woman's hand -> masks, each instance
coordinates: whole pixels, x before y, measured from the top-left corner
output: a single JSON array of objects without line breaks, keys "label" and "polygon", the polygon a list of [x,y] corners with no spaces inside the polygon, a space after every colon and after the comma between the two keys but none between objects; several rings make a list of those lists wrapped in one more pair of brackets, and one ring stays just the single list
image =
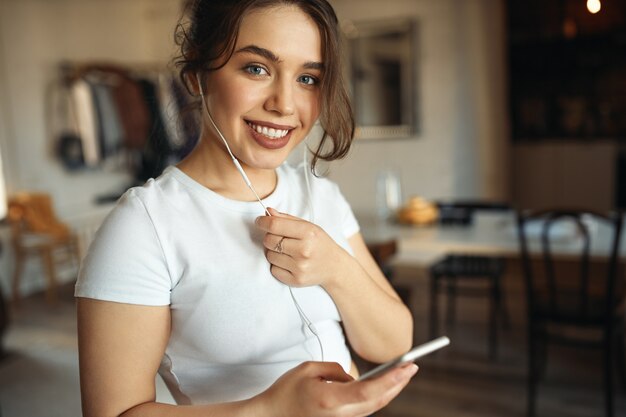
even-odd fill
[{"label": "woman's hand", "polygon": [[344,372],[339,364],[327,362],[305,362],[281,376],[269,389],[254,399],[259,402],[262,411],[260,415],[270,415],[276,417],[298,417],[321,416],[348,417],[367,416],[387,405],[407,385],[411,378],[417,371],[417,366],[412,364],[392,370],[379,377],[364,381],[355,381],[351,376]]},{"label": "woman's hand", "polygon": [[269,210],[271,216],[262,216],[257,218],[256,223],[257,227],[266,232],[263,242],[266,249],[266,257],[270,263],[272,275],[287,285],[297,287],[319,285],[326,287],[331,284],[334,277],[340,275],[337,271],[347,260],[351,259],[350,255],[342,248],[320,227],[305,220],[279,212],[271,208]]},{"label": "woman's hand", "polygon": [[320,285],[326,290],[339,310],[344,330],[351,346],[357,354],[368,361],[382,363],[404,353],[412,346],[413,322],[411,313],[398,296],[370,253],[365,242],[359,232],[347,239],[354,256],[340,246],[321,228],[307,221],[269,209],[271,216],[258,217],[256,221],[257,227],[266,233],[263,241],[266,257],[271,265],[271,274],[281,282],[291,287]]}]

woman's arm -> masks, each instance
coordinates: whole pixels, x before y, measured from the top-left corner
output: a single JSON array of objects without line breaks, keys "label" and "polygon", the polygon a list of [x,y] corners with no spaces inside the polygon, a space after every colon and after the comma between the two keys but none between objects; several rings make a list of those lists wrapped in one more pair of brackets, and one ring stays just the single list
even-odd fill
[{"label": "woman's arm", "polygon": [[228,403],[196,406],[180,406],[156,403],[155,379],[170,333],[170,311],[168,306],[160,307],[142,306],[78,298],[78,325],[81,392],[84,417],[145,417],[246,416],[262,417],[327,416],[347,416],[368,415],[380,409],[396,396],[408,382],[417,369],[412,366],[400,368],[370,381],[354,381],[338,364],[310,362],[301,365],[288,372],[265,392],[248,400]]},{"label": "woman's arm", "polygon": [[327,289],[339,307],[347,337],[356,353],[365,359],[374,362],[384,362],[410,350],[413,340],[413,321],[411,312],[404,304],[380,269],[370,253],[361,234],[357,233],[348,240],[355,257],[344,258],[344,262],[336,270],[341,279],[333,280]]},{"label": "woman's arm", "polygon": [[[126,304],[78,298],[78,327],[81,392],[83,413],[84,417],[145,416],[207,416],[207,407],[180,407],[156,403],[155,378],[170,335],[170,306],[157,307]],[[255,405],[247,401],[225,405],[223,409],[226,415],[232,416],[243,415],[252,415],[249,409]]]},{"label": "woman's arm", "polygon": [[84,416],[90,417],[105,416],[117,416],[137,405],[155,400],[155,377],[169,336],[170,320],[169,306],[155,307],[134,305],[102,301],[79,297],[77,303],[78,323],[79,357],[82,405]]},{"label": "woman's arm", "polygon": [[264,242],[267,260],[272,264],[271,271],[276,278],[288,285],[297,286],[321,285],[331,296],[339,309],[349,341],[356,353],[365,359],[374,362],[385,362],[409,350],[412,343],[413,322],[411,313],[392,288],[369,252],[360,233],[349,238],[349,243],[354,253],[354,257],[342,248],[319,227],[307,221],[269,209],[272,215],[257,218],[257,226],[267,232]]}]

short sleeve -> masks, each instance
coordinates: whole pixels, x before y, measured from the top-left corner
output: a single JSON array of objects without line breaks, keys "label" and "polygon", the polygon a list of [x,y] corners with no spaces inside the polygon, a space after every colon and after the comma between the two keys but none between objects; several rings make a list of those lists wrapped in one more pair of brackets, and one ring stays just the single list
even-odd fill
[{"label": "short sleeve", "polygon": [[115,302],[156,306],[169,305],[172,282],[160,241],[145,206],[135,191],[131,189],[121,199],[99,229],[81,265],[75,290],[75,296]]}]

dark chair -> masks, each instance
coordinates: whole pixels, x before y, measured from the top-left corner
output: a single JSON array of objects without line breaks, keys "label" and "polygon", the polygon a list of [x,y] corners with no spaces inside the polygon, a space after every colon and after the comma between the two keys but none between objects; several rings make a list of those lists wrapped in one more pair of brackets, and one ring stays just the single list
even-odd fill
[{"label": "dark chair", "polygon": [[[504,258],[472,255],[448,255],[430,268],[430,286],[431,290],[430,299],[430,335],[431,339],[437,336],[439,326],[438,315],[439,317],[438,294],[445,289],[447,309],[447,324],[451,325],[454,320],[456,308],[455,307],[456,295],[488,297],[490,301],[489,318],[489,357],[493,359],[497,357],[497,329],[499,320],[508,325],[508,316],[503,301],[501,282],[505,269],[505,262]],[[488,290],[475,286],[478,280],[487,283]],[[464,281],[469,285],[459,286],[459,281]],[[472,281],[471,287],[468,282]]]},{"label": "dark chair", "polygon": [[445,201],[437,201],[436,203],[439,213],[439,223],[442,225],[470,225],[473,221],[475,212],[479,210],[484,211],[508,211],[512,209],[508,203],[493,201],[471,200]]},{"label": "dark chair", "polygon": [[[447,324],[450,325],[454,322],[456,298],[457,295],[488,297],[490,301],[489,328],[489,355],[493,360],[497,355],[497,338],[498,320],[508,326],[509,320],[505,305],[501,282],[505,271],[505,259],[497,256],[491,256],[464,254],[450,254],[430,268],[431,285],[430,306],[430,334],[433,338],[437,336],[438,328],[438,294],[445,289],[447,309]],[[477,211],[505,212],[511,210],[510,205],[503,202],[483,200],[457,200],[455,201],[440,201],[436,202],[439,212],[439,222],[442,227],[456,227],[471,226],[473,222]],[[488,289],[476,288],[479,282],[486,284]]]},{"label": "dark chair", "polygon": [[[533,417],[535,413],[537,385],[545,370],[548,343],[558,343],[570,346],[600,348],[603,353],[604,388],[606,416],[614,416],[612,360],[615,356],[624,378],[624,284],[622,275],[618,275],[619,259],[619,243],[622,226],[622,213],[608,215],[587,211],[553,211],[518,213],[518,230],[522,264],[526,285],[528,317],[528,380],[527,415]],[[590,250],[599,234],[605,239],[609,238],[611,243],[604,254],[607,258],[601,261],[590,262]],[[564,244],[564,230],[569,230],[568,235],[577,250],[565,259],[554,260],[552,249],[556,246]],[[535,243],[530,238],[531,222],[535,222]],[[604,228],[594,232],[590,227]],[[557,233],[561,224],[561,234]],[[574,328],[578,333],[571,333]]]}]

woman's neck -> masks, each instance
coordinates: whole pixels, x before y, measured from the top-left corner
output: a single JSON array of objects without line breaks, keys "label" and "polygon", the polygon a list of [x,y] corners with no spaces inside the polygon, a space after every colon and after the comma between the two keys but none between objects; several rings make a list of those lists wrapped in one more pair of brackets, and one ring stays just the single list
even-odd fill
[{"label": "woman's neck", "polygon": [[[256,198],[243,179],[226,150],[210,139],[201,137],[198,144],[187,157],[177,164],[178,168],[200,184],[227,198],[240,201],[255,201]],[[259,197],[263,199],[273,192],[277,183],[277,176],[275,170],[255,169],[244,167],[246,173]]]}]

